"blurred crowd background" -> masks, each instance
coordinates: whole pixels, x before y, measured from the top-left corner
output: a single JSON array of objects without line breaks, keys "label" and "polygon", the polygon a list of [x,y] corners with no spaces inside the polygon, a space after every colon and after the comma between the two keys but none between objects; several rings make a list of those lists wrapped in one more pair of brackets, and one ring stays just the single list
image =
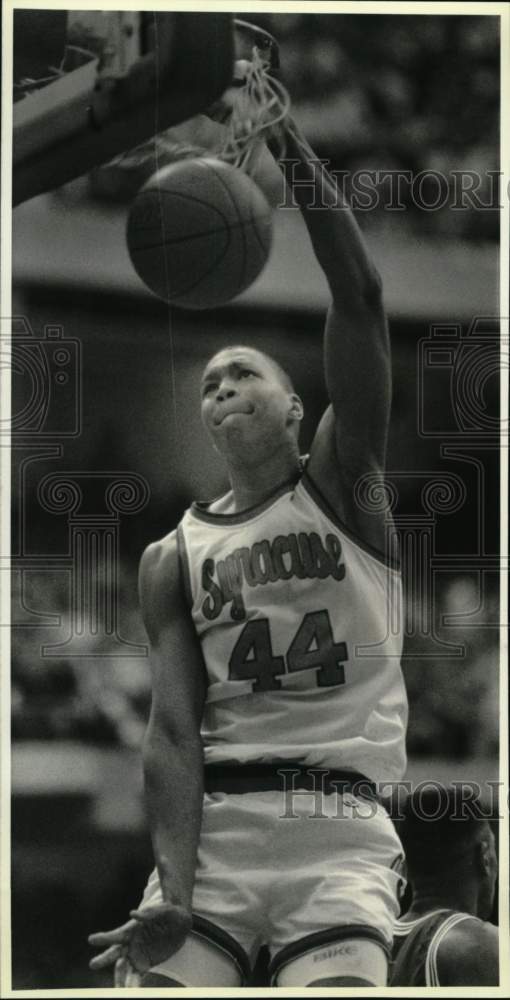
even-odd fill
[{"label": "blurred crowd background", "polygon": [[[353,173],[357,170],[412,171],[415,176],[425,170],[449,175],[451,171],[471,170],[480,176],[479,198],[486,204],[495,204],[489,173],[498,170],[497,144],[499,132],[499,26],[496,18],[467,16],[377,15],[345,17],[305,14],[257,18],[261,25],[276,33],[280,42],[283,77],[288,80],[295,107],[299,108],[300,121],[314,147],[332,160],[333,167]],[[429,213],[418,210],[404,190],[402,199],[407,208],[398,224],[417,233],[435,233],[446,238],[498,239],[498,212],[452,212],[447,208]],[[369,213],[371,221],[380,227],[384,214],[382,197],[377,214]],[[432,203],[437,192],[431,180],[423,199]]]},{"label": "blurred crowd background", "polygon": [[[275,355],[289,370],[305,400],[304,450],[326,401],[320,355],[326,293],[296,248],[296,220],[279,211],[277,251],[269,263],[273,274],[228,308],[198,315],[172,311],[146,291],[131,271],[123,239],[127,207],[108,167],[18,208],[13,215],[13,303],[25,331],[13,373],[13,412],[21,415],[32,406],[33,422],[18,424],[13,441],[13,544],[14,548],[12,662],[13,810],[13,981],[15,988],[64,988],[107,985],[108,978],[87,970],[86,933],[124,920],[129,907],[135,906],[152,862],[143,810],[139,751],[150,704],[149,672],[137,596],[137,565],[145,545],[174,528],[192,498],[215,496],[224,486],[224,473],[210,454],[197,415],[197,388],[203,361],[225,343],[248,341]],[[425,434],[419,420],[420,343],[431,336],[431,323],[448,324],[454,338],[464,336],[482,316],[492,318],[489,348],[496,337],[498,216],[491,173],[499,169],[499,34],[496,16],[373,16],[308,14],[252,16],[279,39],[283,78],[291,93],[294,113],[317,152],[350,177],[357,171],[470,172],[479,177],[478,196],[486,207],[425,211],[404,193],[405,210],[384,211],[384,181],[378,205],[357,215],[388,273],[395,390],[388,466],[400,476],[396,518],[423,517],[423,484],[435,476],[458,476],[466,486],[463,502],[434,518],[434,546],[443,560],[428,594],[408,592],[408,605],[419,618],[422,600],[432,600],[433,612],[422,612],[433,633],[411,629],[406,639],[404,669],[410,700],[410,774],[416,779],[497,780],[498,726],[498,629],[499,470],[497,446],[484,447],[468,427],[460,441],[452,414],[452,371],[426,384],[436,434]],[[70,568],[73,514],[42,501],[41,483],[55,473],[81,485],[88,522],[105,517],[118,542],[115,580],[98,555],[87,577],[97,605],[78,648],[68,642],[76,622],[76,581]],[[60,327],[74,366],[66,391],[54,387],[38,413],[28,355],[42,357],[51,377],[59,358],[48,347],[48,328]],[[86,471],[114,480],[134,472],[146,486],[146,498],[135,510],[112,519],[97,479]],[[486,418],[498,418],[498,375],[493,364],[475,394]],[[454,266],[460,282],[440,286],[440,273]],[[457,455],[440,452],[445,439],[457,446]],[[108,602],[113,590],[116,611],[113,633]],[[468,298],[473,289],[481,288],[479,310]]]}]

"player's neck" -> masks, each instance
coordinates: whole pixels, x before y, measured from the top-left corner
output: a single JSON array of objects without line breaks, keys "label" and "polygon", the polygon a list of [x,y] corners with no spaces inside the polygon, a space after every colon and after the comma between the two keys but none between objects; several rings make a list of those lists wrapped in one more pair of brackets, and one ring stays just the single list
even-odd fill
[{"label": "player's neck", "polygon": [[290,449],[267,456],[262,464],[253,466],[242,463],[230,463],[229,468],[229,475],[232,491],[232,512],[240,512],[262,503],[285,484],[297,479],[301,471],[301,462],[297,449]]},{"label": "player's neck", "polygon": [[453,885],[446,884],[440,887],[433,886],[416,888],[411,906],[404,919],[408,921],[435,910],[446,909],[477,914],[477,890],[468,883],[461,885],[457,884]]}]

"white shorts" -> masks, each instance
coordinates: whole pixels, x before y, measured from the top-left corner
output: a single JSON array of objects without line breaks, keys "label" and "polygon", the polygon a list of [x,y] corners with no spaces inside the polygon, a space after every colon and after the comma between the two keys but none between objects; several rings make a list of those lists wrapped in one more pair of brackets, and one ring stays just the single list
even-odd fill
[{"label": "white shorts", "polygon": [[[188,986],[211,985],[200,968],[203,945],[209,942],[231,957],[243,983],[262,945],[268,945],[273,979],[289,961],[327,944],[353,936],[373,940],[389,951],[392,942],[394,921],[398,915],[402,879],[399,862],[403,849],[388,814],[378,802],[355,798],[350,794],[326,794],[318,804],[311,792],[295,793],[289,807],[280,790],[235,794],[220,792],[206,793],[193,898],[194,929],[178,953],[154,970]],[[162,899],[156,870],[150,877],[141,906]]]}]

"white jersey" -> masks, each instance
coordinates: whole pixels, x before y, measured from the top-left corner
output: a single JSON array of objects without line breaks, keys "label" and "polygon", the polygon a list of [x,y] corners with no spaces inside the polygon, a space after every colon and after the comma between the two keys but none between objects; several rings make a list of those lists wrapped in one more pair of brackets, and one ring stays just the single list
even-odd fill
[{"label": "white jersey", "polygon": [[327,506],[306,472],[297,484],[287,485],[259,506],[238,514],[218,514],[203,504],[194,504],[185,514],[178,530],[179,553],[192,616],[201,644],[208,676],[208,688],[202,731],[206,763],[242,763],[292,761],[303,765],[355,770],[375,781],[396,781],[404,775],[407,704],[401,671],[402,637],[401,580],[398,570],[386,564],[383,557],[354,537]]}]

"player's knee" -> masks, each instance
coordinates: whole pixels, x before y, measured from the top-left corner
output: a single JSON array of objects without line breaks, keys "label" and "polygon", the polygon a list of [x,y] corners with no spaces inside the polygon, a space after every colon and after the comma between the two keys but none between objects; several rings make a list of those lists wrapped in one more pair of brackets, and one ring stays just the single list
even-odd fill
[{"label": "player's knee", "polygon": [[148,972],[143,977],[141,983],[141,988],[150,987],[160,987],[158,988],[166,987],[183,987],[184,984],[170,977],[152,972]]}]

